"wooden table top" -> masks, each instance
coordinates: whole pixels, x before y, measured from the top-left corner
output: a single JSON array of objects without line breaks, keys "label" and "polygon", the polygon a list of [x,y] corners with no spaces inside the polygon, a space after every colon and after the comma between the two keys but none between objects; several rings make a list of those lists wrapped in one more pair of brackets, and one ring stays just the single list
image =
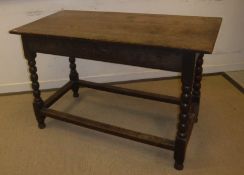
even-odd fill
[{"label": "wooden table top", "polygon": [[83,11],[76,11],[64,10],[56,13],[33,22],[10,31],[10,33],[23,35],[28,34],[41,36],[73,38],[109,42],[132,44],[140,45],[155,46],[166,48],[180,49],[208,53],[212,53],[222,20],[221,18],[211,17],[180,16],[172,15],[147,14],[129,13],[105,12]]}]

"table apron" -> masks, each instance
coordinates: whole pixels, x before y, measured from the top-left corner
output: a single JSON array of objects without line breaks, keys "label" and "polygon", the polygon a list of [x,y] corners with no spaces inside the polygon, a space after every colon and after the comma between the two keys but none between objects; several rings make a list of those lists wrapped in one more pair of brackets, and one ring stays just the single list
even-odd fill
[{"label": "table apron", "polygon": [[22,39],[24,46],[31,52],[58,55],[71,57],[69,56],[86,59],[128,65],[157,69],[179,72],[181,72],[182,68],[182,59],[184,52],[158,47],[146,46],[127,44],[104,42],[66,38],[50,37],[22,35]]}]

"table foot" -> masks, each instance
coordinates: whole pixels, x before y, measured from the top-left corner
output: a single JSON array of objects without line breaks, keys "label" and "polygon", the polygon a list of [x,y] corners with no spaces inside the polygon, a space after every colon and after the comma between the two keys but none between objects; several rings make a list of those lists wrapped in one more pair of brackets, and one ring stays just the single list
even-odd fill
[{"label": "table foot", "polygon": [[79,93],[77,92],[78,93],[73,92],[73,97],[79,97]]},{"label": "table foot", "polygon": [[179,164],[175,162],[174,167],[176,170],[183,170],[184,166],[183,164]]},{"label": "table foot", "polygon": [[39,129],[44,129],[46,127],[45,123],[39,123],[38,126]]},{"label": "table foot", "polygon": [[197,116],[194,120],[194,123],[198,123],[198,118]]}]

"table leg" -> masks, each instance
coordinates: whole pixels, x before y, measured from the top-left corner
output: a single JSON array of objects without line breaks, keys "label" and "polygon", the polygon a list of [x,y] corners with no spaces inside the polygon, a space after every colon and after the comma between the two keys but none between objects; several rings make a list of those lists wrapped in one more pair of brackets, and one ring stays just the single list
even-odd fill
[{"label": "table leg", "polygon": [[70,76],[70,82],[71,80],[72,84],[73,97],[78,97],[79,95],[78,91],[79,89],[79,76],[77,70],[76,71],[75,57],[71,57],[69,58],[70,66],[70,73],[69,78]]},{"label": "table leg", "polygon": [[185,158],[185,154],[187,145],[188,135],[188,131],[189,127],[188,126],[190,114],[191,107],[192,89],[194,77],[195,59],[195,54],[186,54],[187,58],[183,58],[182,69],[182,75],[181,79],[182,83],[182,90],[181,101],[179,118],[179,122],[177,126],[177,132],[175,144],[175,153],[174,151],[175,167],[176,169],[181,170],[184,168],[183,163]]},{"label": "table leg", "polygon": [[200,101],[200,94],[201,84],[202,76],[202,72],[203,68],[202,70],[203,58],[204,54],[200,54],[198,57],[196,62],[195,75],[193,87],[193,104],[195,116],[195,122],[199,121],[198,120],[198,117]]},{"label": "table leg", "polygon": [[36,61],[35,62],[36,54],[34,53],[28,53],[30,54],[25,54],[28,61],[30,76],[30,78],[32,82],[33,95],[34,97],[33,106],[37,122],[38,122],[38,127],[41,129],[45,128],[45,122],[44,124],[45,116],[41,113],[41,109],[43,106],[43,101],[41,97],[41,93],[39,89],[39,85],[37,72]]}]

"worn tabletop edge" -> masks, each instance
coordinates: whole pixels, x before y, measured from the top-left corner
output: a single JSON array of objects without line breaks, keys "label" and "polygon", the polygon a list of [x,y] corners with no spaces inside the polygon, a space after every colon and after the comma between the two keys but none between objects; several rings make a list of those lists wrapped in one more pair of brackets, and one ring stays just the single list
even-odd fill
[{"label": "worn tabletop edge", "polygon": [[217,17],[218,20],[219,18],[219,28],[218,26],[219,29],[217,33],[214,41],[212,46],[211,47],[212,49],[205,53],[208,54],[212,54],[214,50],[215,45],[219,35],[221,26],[222,24],[223,18],[221,17]]},{"label": "worn tabletop edge", "polygon": [[198,53],[211,54],[213,51],[213,49],[209,50],[201,50],[193,49],[181,48],[169,47],[157,45],[146,44],[142,44],[126,42],[111,41],[101,40],[90,39],[84,38],[68,37],[64,36],[46,35],[38,34],[24,33],[10,32],[12,31],[8,32],[11,34],[15,34],[23,36],[37,37],[54,38],[64,39],[75,40],[85,41],[92,42],[110,43],[121,45],[141,46],[157,48],[161,48],[167,50],[172,50],[184,52],[194,52]]},{"label": "worn tabletop edge", "polygon": [[197,52],[206,54],[210,54],[213,52],[216,41],[220,31],[219,29],[214,40],[212,47],[211,45],[211,49],[202,49],[202,50],[183,48],[178,48],[167,46],[156,45],[148,44],[137,43],[129,42],[104,40],[99,40],[87,38],[73,37],[64,36],[54,35],[41,34],[26,32],[22,31],[18,31],[18,29],[31,24],[48,17],[59,13],[62,12],[68,11],[73,12],[87,12],[106,13],[126,14],[151,15],[152,16],[158,16],[162,15],[169,16],[189,17],[206,18],[219,20],[219,27],[217,28],[220,28],[222,23],[222,17],[216,17],[200,16],[196,16],[176,15],[161,14],[145,13],[140,13],[124,12],[104,11],[88,11],[70,10],[61,10],[43,17],[34,21],[30,22],[26,24],[15,28],[9,31],[10,34],[12,34],[31,36],[45,37],[54,38],[75,39],[81,40],[94,41],[110,43],[126,44],[143,46],[158,47],[160,47],[166,49],[179,50],[186,51]]}]

